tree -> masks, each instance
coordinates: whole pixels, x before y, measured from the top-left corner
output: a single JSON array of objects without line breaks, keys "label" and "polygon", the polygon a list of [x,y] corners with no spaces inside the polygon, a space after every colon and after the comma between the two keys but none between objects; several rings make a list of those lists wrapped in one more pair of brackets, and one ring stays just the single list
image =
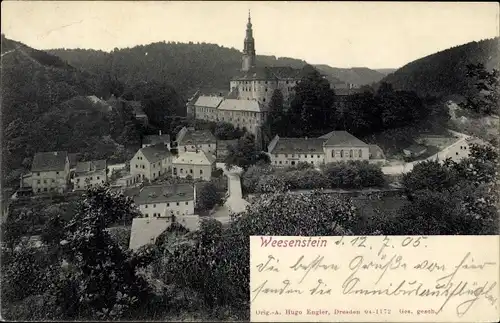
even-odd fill
[{"label": "tree", "polygon": [[218,204],[222,203],[222,198],[215,185],[211,182],[207,182],[205,183],[201,183],[198,187],[196,198],[196,203],[197,209],[202,210],[210,210]]},{"label": "tree", "polygon": [[265,141],[268,142],[270,141],[274,134],[283,135],[287,133],[286,126],[286,119],[284,111],[284,98],[280,89],[275,89],[273,93],[268,106],[269,112],[266,122],[264,126],[264,133]]},{"label": "tree", "polygon": [[227,168],[230,168],[234,165],[241,167],[245,170],[249,168],[252,165],[256,163],[257,157],[257,153],[255,149],[255,138],[253,134],[247,133],[241,138],[240,138],[235,146],[228,146],[228,155],[226,158],[225,163]]},{"label": "tree", "polygon": [[500,86],[499,71],[494,68],[491,72],[486,70],[485,66],[480,63],[478,64],[468,64],[466,76],[475,82],[476,92],[473,96],[469,96],[465,102],[460,104],[461,107],[467,109],[476,113],[488,115],[498,113],[498,103],[500,99]]},{"label": "tree", "polygon": [[137,268],[148,262],[142,259],[148,255],[130,255],[120,248],[105,229],[111,224],[127,216],[138,216],[138,211],[132,207],[132,201],[124,196],[111,193],[105,186],[87,190],[83,200],[78,205],[75,216],[71,219],[65,229],[64,238],[61,242],[63,250],[63,256],[69,266],[66,281],[75,283],[76,287],[70,298],[62,299],[61,289],[57,294],[60,302],[65,303],[72,302],[75,307],[71,313],[64,313],[68,316],[75,318],[81,317],[90,318],[120,318],[130,317],[135,310],[142,306],[150,294],[147,284],[136,272]]}]

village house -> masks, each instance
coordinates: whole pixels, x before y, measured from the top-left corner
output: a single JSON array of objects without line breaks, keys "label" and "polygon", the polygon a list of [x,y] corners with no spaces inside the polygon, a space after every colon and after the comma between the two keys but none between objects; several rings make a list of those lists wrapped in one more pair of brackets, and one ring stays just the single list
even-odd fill
[{"label": "village house", "polygon": [[168,147],[162,144],[158,144],[156,145],[150,146],[139,149],[130,162],[130,173],[136,182],[146,179],[151,181],[158,178],[162,175],[170,172],[172,164],[172,155]]},{"label": "village house", "polygon": [[164,145],[169,149],[170,149],[170,135],[166,134],[162,134],[162,131],[160,130],[158,135],[149,135],[144,137],[143,140],[142,144],[142,148],[159,144],[163,144]]},{"label": "village house", "polygon": [[61,151],[55,152],[44,152],[36,153],[33,160],[31,169],[32,175],[32,188],[34,193],[54,192],[63,193],[68,188],[68,184],[70,171],[70,165],[67,152]]},{"label": "village house", "polygon": [[413,158],[421,156],[425,153],[427,152],[427,147],[422,145],[415,144],[408,146],[409,147],[403,149],[403,153],[405,157],[409,158]]},{"label": "village house", "polygon": [[215,157],[211,154],[207,153],[202,150],[195,152],[188,151],[181,154],[173,160],[172,165],[172,174],[179,177],[184,178],[190,176],[194,179],[200,179],[208,181],[211,179],[212,172],[215,170]]},{"label": "village house", "polygon": [[470,153],[470,149],[472,145],[480,145],[478,146],[490,145],[490,144],[480,139],[470,136],[466,136],[461,138],[451,145],[445,149],[439,152],[437,155],[438,160],[445,160],[449,158],[456,162],[458,162],[463,159],[469,157]]},{"label": "village house", "polygon": [[272,165],[279,166],[291,166],[295,165],[299,162],[304,162],[316,165],[324,163],[324,153],[323,146],[324,140],[319,138],[281,138],[276,135],[268,146],[268,151],[271,162]]},{"label": "village house", "polygon": [[217,141],[214,135],[208,130],[196,130],[192,128],[183,127],[179,132],[176,137],[177,147],[179,155],[186,152],[195,152],[201,150],[207,153],[215,156],[217,151]]},{"label": "village house", "polygon": [[304,162],[316,165],[332,162],[362,160],[372,163],[385,163],[385,157],[382,150],[377,145],[368,145],[352,135],[345,131],[333,131],[318,138],[282,138],[275,136],[268,146],[268,153],[271,160],[271,164],[277,166],[291,166],[295,165],[299,162]]},{"label": "village house", "polygon": [[71,181],[73,184],[73,190],[85,190],[88,188],[94,187],[105,184],[107,181],[107,164],[106,160],[93,160],[95,161],[78,162],[74,171],[74,175]]},{"label": "village house", "polygon": [[195,203],[196,199],[196,192],[193,184],[163,184],[159,185],[144,186],[135,197],[134,195],[134,202],[143,216],[146,217],[174,217],[181,215],[190,215],[194,214]]}]

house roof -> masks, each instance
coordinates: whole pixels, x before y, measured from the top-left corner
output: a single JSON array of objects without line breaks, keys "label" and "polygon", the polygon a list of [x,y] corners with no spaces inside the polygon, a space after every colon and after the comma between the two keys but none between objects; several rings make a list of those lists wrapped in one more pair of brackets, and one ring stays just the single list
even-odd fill
[{"label": "house roof", "polygon": [[195,101],[194,105],[197,106],[216,108],[217,108],[224,99],[224,97],[220,96],[199,96],[197,100]]},{"label": "house roof", "polygon": [[383,151],[378,145],[374,145],[370,144],[369,147],[369,154],[371,159],[385,159],[385,155]]},{"label": "house roof", "polygon": [[157,237],[162,233],[170,226],[171,222],[169,218],[151,218],[134,218],[132,222],[131,232],[129,245],[129,249],[136,250],[145,245],[149,244],[154,243]]},{"label": "house roof", "polygon": [[32,166],[31,170],[35,172],[46,171],[62,171],[65,169],[66,161],[70,162],[69,161],[67,152],[63,151],[59,151],[55,152],[42,152],[36,153],[33,159]]},{"label": "house roof", "polygon": [[324,139],[316,138],[282,138],[280,137],[277,142],[273,149],[268,153],[310,153],[323,153],[323,145]]},{"label": "house roof", "polygon": [[170,156],[171,154],[170,150],[163,144],[158,144],[154,145],[142,148],[138,151],[141,151],[145,158],[151,163],[153,163],[165,158],[166,157]]},{"label": "house roof", "polygon": [[107,166],[107,164],[106,160],[96,160],[92,161],[78,162],[76,166],[75,173],[79,174],[82,173],[94,172],[96,171],[105,170]]},{"label": "house roof", "polygon": [[345,146],[360,147],[364,147],[368,146],[368,145],[351,134],[345,131],[333,131],[326,134],[318,138],[325,139],[324,146]]},{"label": "house roof", "polygon": [[78,153],[69,153],[68,156],[70,165],[70,169],[71,168],[77,167],[76,166],[80,157],[80,154]]},{"label": "house roof", "polygon": [[194,200],[194,188],[193,184],[164,184],[162,185],[158,185],[146,186],[142,188],[138,194],[134,196],[134,200],[135,204],[142,204],[161,203],[183,201],[189,201]]},{"label": "house roof", "polygon": [[179,145],[192,144],[198,144],[196,145],[205,144],[209,144],[216,143],[217,141],[214,135],[208,130],[195,130],[187,129],[187,130],[179,141],[178,143]]},{"label": "house roof", "polygon": [[205,165],[212,165],[215,161],[215,157],[201,150],[197,152],[184,152],[182,153],[176,158],[173,161],[174,164],[182,164]]},{"label": "house roof", "polygon": [[258,101],[252,100],[225,99],[220,105],[218,109],[221,110],[238,111],[261,112],[262,108],[262,107]]},{"label": "house roof", "polygon": [[281,67],[271,67],[270,69],[271,71],[277,78],[282,79],[291,79],[289,78],[296,79],[300,79],[301,77],[301,69],[296,69],[288,66],[285,66]]},{"label": "house roof", "polygon": [[153,145],[166,143],[170,143],[170,135],[166,134],[161,134],[163,135],[149,135],[144,137],[143,142],[145,144],[149,144]]}]

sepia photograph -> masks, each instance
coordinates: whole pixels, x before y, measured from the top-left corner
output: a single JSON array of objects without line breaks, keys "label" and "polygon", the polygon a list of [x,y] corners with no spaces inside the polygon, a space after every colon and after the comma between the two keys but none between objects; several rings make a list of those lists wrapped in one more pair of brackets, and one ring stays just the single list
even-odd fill
[{"label": "sepia photograph", "polygon": [[[448,306],[455,315],[475,321],[473,313],[499,312],[498,256],[499,214],[499,128],[500,82],[499,4],[491,2],[160,1],[3,1],[1,5],[1,84],[0,317],[8,321],[331,321],[364,321],[356,309],[376,302],[373,295],[382,294],[381,285],[399,286],[394,308],[363,309],[366,315],[416,314],[402,305],[414,301],[429,307],[411,317],[413,322],[439,314],[452,295],[475,295]],[[422,271],[422,284],[434,284],[411,294],[409,285],[418,283],[420,272],[397,276],[407,266]],[[259,306],[282,303],[283,313],[251,305],[259,295]],[[341,265],[330,263],[334,246],[350,245],[337,254]],[[353,276],[359,267],[370,271],[375,279]],[[392,258],[390,239],[403,246]],[[278,257],[290,259],[290,266],[278,269]],[[322,304],[343,304],[344,308],[316,308]],[[325,275],[334,276],[338,277],[327,286]],[[469,272],[458,282],[459,269]],[[356,254],[360,246],[373,253]],[[307,274],[312,289],[302,284]],[[407,245],[422,249],[410,252]]]}]

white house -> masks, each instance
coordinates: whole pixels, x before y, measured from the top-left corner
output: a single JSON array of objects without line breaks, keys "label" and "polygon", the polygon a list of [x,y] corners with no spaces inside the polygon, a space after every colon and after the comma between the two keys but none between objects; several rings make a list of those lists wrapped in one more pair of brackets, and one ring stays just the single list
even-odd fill
[{"label": "white house", "polygon": [[195,206],[196,196],[195,188],[193,184],[164,184],[160,185],[154,185],[143,187],[135,197],[134,195],[134,202],[138,207],[144,217],[172,217],[174,218],[180,215],[193,215]]},{"label": "white house", "polygon": [[105,184],[107,181],[107,164],[106,160],[93,160],[95,161],[78,162],[75,169],[74,174],[72,181],[74,190],[84,190],[90,187],[93,187]]},{"label": "white house", "polygon": [[323,147],[324,139],[316,138],[280,138],[279,136],[275,136],[268,146],[268,151],[272,165],[279,166],[292,166],[300,162],[304,162],[316,165],[324,163],[324,152]]},{"label": "white house", "polygon": [[70,168],[69,160],[67,152],[61,151],[55,152],[44,152],[36,153],[33,160],[31,169],[32,175],[32,188],[34,193],[53,192],[57,192],[62,193],[67,189],[69,180]]},{"label": "white house", "polygon": [[325,154],[325,163],[356,160],[360,161],[364,160],[368,161],[370,157],[369,150],[369,145],[365,143],[346,131],[333,131],[320,137],[321,139],[326,139],[323,145]]},{"label": "white house", "polygon": [[149,146],[139,149],[130,162],[130,172],[136,182],[144,180],[144,179],[153,180],[170,171],[172,163],[172,155],[169,148],[162,144],[156,144],[158,145]]},{"label": "white house", "polygon": [[212,172],[215,170],[215,157],[211,154],[201,150],[196,152],[186,152],[179,154],[179,156],[173,160],[172,165],[172,174],[179,177],[184,178],[190,176],[194,179],[200,179],[208,181],[211,179]]},{"label": "white house", "polygon": [[179,132],[176,137],[177,147],[179,155],[186,152],[195,152],[201,150],[209,154],[216,155],[217,151],[217,141],[214,135],[210,131],[206,130],[194,130],[193,128],[189,128],[183,127]]}]

